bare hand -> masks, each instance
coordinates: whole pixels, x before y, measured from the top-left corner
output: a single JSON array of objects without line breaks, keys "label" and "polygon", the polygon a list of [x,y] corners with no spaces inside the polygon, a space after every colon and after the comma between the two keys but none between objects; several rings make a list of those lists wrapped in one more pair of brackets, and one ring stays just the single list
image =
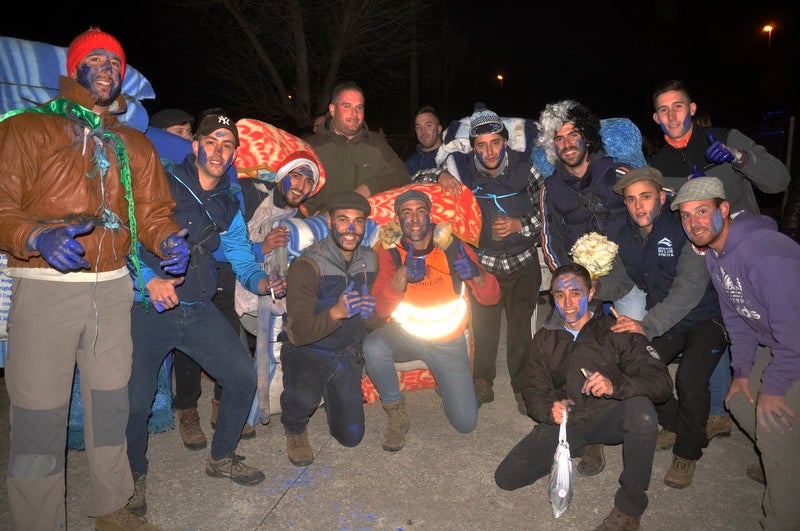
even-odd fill
[{"label": "bare hand", "polygon": [[606,377],[602,375],[599,371],[596,371],[587,378],[582,387],[581,392],[584,394],[598,397],[609,396],[613,395],[613,391],[614,391],[612,382]]},{"label": "bare hand", "polygon": [[621,315],[617,320],[615,324],[611,326],[611,331],[615,333],[620,333],[627,332],[638,333],[645,336],[645,332],[641,323],[641,321],[634,320],[627,316]]},{"label": "bare hand", "polygon": [[492,232],[494,234],[502,239],[507,237],[522,230],[522,225],[519,219],[515,217],[506,216],[502,216],[492,221]]},{"label": "bare hand", "polygon": [[159,312],[179,306],[180,300],[175,288],[184,282],[185,277],[172,278],[166,279],[157,277],[149,281],[146,286],[150,300]]},{"label": "bare hand", "polygon": [[572,400],[567,399],[552,403],[551,413],[553,417],[555,423],[559,425],[563,422],[563,417],[564,411],[571,412],[574,404]]},{"label": "bare hand", "polygon": [[724,400],[726,406],[729,407],[730,399],[738,392],[742,392],[745,397],[751,404],[755,402],[749,389],[748,378],[734,378],[731,383],[727,394]]},{"label": "bare hand", "polygon": [[289,237],[289,229],[283,226],[279,226],[269,232],[262,242],[261,247],[262,252],[265,256],[274,249],[278,247],[284,247],[288,245]]},{"label": "bare hand", "polygon": [[441,188],[443,194],[453,196],[451,197],[456,197],[460,195],[462,188],[462,183],[456,179],[453,175],[447,172],[442,172],[439,176],[437,181]]},{"label": "bare hand", "polygon": [[793,429],[792,419],[797,420],[798,416],[788,405],[784,395],[772,395],[760,393],[756,403],[756,413],[758,422],[761,427],[768,431],[776,431],[782,435],[786,432]]}]

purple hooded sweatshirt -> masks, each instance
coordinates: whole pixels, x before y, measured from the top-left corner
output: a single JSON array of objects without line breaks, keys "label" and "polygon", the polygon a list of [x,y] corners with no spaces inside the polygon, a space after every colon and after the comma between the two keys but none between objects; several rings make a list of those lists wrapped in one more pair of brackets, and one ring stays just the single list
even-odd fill
[{"label": "purple hooded sweatshirt", "polygon": [[706,263],[713,283],[719,295],[719,300],[726,328],[731,339],[732,363],[735,378],[747,378],[752,370],[758,345],[770,347],[774,356],[763,373],[761,392],[772,395],[785,395],[792,382],[800,380],[800,245],[777,230],[777,225],[772,218],[741,211],[734,218],[722,252],[718,254],[712,250],[706,253]]}]

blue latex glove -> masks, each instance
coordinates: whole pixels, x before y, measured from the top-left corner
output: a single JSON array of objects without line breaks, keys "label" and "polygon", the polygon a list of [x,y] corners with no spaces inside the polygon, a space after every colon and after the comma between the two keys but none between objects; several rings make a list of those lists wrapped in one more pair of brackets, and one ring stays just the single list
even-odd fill
[{"label": "blue latex glove", "polygon": [[361,296],[358,292],[354,290],[354,281],[351,280],[345,291],[345,305],[348,312],[347,318],[349,318],[359,314],[361,303]]},{"label": "blue latex glove", "polygon": [[426,267],[424,257],[420,258],[414,257],[414,250],[412,245],[408,244],[406,259],[404,265],[406,268],[406,279],[407,283],[415,283],[421,281],[425,276]]},{"label": "blue latex glove", "polygon": [[182,229],[182,230],[169,236],[160,244],[160,248],[163,254],[169,256],[169,258],[161,261],[160,265],[166,272],[177,275],[181,275],[185,273],[188,266],[190,255],[189,247],[185,238],[188,234],[188,229]]},{"label": "blue latex glove", "polygon": [[459,240],[459,258],[454,261],[453,265],[457,273],[462,280],[466,280],[471,279],[480,275],[480,272],[477,266],[470,258],[465,251],[463,242]]},{"label": "blue latex glove", "polygon": [[705,154],[707,160],[715,164],[721,164],[725,162],[733,162],[737,159],[736,152],[721,142],[716,140],[713,134],[709,132],[707,135],[707,141],[711,144]]},{"label": "blue latex glove", "polygon": [[706,175],[703,171],[698,168],[696,164],[692,164],[692,170],[688,177],[688,179],[693,179],[693,178],[706,176]]},{"label": "blue latex glove", "polygon": [[85,252],[84,247],[73,237],[78,234],[86,234],[94,228],[94,222],[88,222],[82,225],[74,224],[52,229],[45,229],[36,236],[33,243],[33,248],[41,253],[42,257],[53,267],[59,271],[77,270],[92,267],[82,256]]},{"label": "blue latex glove", "polygon": [[376,303],[375,299],[369,292],[368,286],[364,283],[361,290],[361,295],[360,314],[363,319],[368,319],[374,315],[375,311]]}]

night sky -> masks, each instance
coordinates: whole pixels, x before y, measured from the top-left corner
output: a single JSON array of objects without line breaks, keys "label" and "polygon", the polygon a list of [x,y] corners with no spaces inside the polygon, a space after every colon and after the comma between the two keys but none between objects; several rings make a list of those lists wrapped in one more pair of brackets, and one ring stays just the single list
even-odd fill
[{"label": "night sky", "polygon": [[[476,74],[446,121],[471,114],[473,102],[482,101],[502,115],[536,118],[546,103],[566,98],[577,99],[595,110],[600,117],[627,116],[636,122],[645,134],[655,134],[650,94],[655,82],[679,77],[689,83],[700,110],[708,112],[716,125],[738,127],[757,123],[765,111],[788,110],[796,114],[800,102],[797,78],[800,9],[792,2],[764,1],[747,3],[656,0],[633,2],[469,2],[446,0],[437,3],[456,15],[469,37],[469,52],[476,64]],[[0,34],[66,46],[74,36],[95,24],[116,36],[125,48],[129,63],[143,73],[154,86],[157,99],[143,102],[150,111],[174,105],[195,112],[208,107],[225,105],[224,98],[207,89],[214,76],[203,65],[204,46],[214,45],[214,35],[196,27],[196,14],[170,5],[145,1],[125,9],[121,3],[91,3],[87,8],[68,3],[45,9],[47,13],[5,12],[0,23]],[[402,133],[409,110],[397,111],[397,97],[369,98],[369,80],[358,80],[367,92],[367,121],[386,123],[388,131]],[[768,36],[760,28],[771,21],[776,26],[768,50]],[[502,92],[495,76],[504,75]],[[423,89],[420,103],[438,104],[427,100]],[[17,11],[27,4],[15,1]]]}]

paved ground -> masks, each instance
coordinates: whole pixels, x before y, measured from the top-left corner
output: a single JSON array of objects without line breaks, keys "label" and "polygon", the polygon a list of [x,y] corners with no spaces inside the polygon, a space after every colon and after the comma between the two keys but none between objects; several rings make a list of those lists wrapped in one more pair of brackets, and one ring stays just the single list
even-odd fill
[{"label": "paved ground", "polygon": [[[150,521],[167,530],[243,530],[247,529],[396,530],[430,529],[463,530],[585,530],[594,528],[611,509],[622,460],[620,446],[606,448],[607,463],[605,471],[591,478],[576,476],[572,504],[559,519],[554,519],[547,495],[547,478],[515,492],[504,492],[493,484],[493,471],[513,445],[533,427],[533,421],[518,414],[505,370],[505,363],[501,360],[495,387],[495,401],[480,408],[478,427],[469,435],[458,434],[448,423],[434,390],[411,391],[406,397],[412,424],[405,449],[394,454],[383,451],[380,445],[387,418],[378,403],[366,407],[366,435],[358,448],[343,448],[328,434],[323,410],[311,419],[310,434],[316,457],[312,466],[296,469],[285,457],[283,430],[276,415],[269,426],[258,426],[256,438],[239,444],[249,464],[260,467],[268,478],[258,487],[241,487],[227,480],[210,478],[203,472],[208,450],[193,452],[184,448],[177,430],[151,435],[149,451],[148,500]],[[737,429],[730,438],[713,440],[698,466],[693,485],[681,491],[664,486],[662,479],[671,461],[671,452],[657,452],[650,490],[650,505],[641,522],[646,530],[757,530],[763,487],[745,477],[745,467],[757,461],[751,442]],[[67,489],[68,529],[93,529],[93,520],[85,516],[83,502],[89,485],[85,453],[69,450]],[[0,475],[5,476],[8,463],[8,402],[4,379],[0,378]],[[0,529],[11,529],[4,481],[0,485]],[[206,381],[201,408],[201,417],[207,436],[212,386]]]}]

